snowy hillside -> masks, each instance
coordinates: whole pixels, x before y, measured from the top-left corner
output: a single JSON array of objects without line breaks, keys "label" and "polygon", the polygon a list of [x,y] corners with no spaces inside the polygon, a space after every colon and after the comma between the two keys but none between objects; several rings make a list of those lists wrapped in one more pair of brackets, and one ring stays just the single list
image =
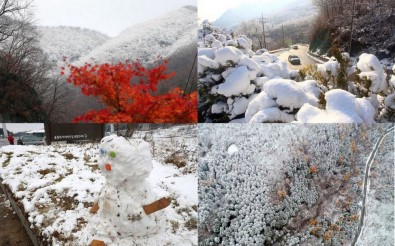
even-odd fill
[{"label": "snowy hillside", "polygon": [[91,58],[99,62],[106,62],[132,60],[138,59],[146,64],[156,60],[158,56],[167,57],[181,47],[186,46],[191,43],[195,43],[197,27],[196,25],[197,15],[197,11],[196,7],[186,6],[159,18],[133,26],[126,30],[116,37],[109,40],[102,45],[96,48],[80,59],[80,63],[91,61]]},{"label": "snowy hillside", "polygon": [[87,54],[92,50],[98,46],[99,46],[109,39],[109,37],[99,32],[92,30],[75,27],[67,27],[63,26],[55,27],[46,27],[40,26],[37,28],[41,36],[40,41],[41,46],[44,52],[48,54],[50,60],[56,63],[60,61],[65,57],[71,62],[78,60],[81,57]]}]

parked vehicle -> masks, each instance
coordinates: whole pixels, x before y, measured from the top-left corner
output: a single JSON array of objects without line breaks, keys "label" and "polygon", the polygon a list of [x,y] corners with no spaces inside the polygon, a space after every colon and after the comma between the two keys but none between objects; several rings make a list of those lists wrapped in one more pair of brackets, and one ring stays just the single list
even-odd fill
[{"label": "parked vehicle", "polygon": [[298,49],[298,46],[296,45],[292,45],[291,48],[294,49]]},{"label": "parked vehicle", "polygon": [[44,145],[45,143],[43,139],[35,136],[33,135],[24,135],[18,138],[17,143],[19,145]]},{"label": "parked vehicle", "polygon": [[300,65],[301,63],[300,58],[296,55],[290,55],[288,56],[288,60],[291,64],[295,65],[293,64],[298,64]]}]

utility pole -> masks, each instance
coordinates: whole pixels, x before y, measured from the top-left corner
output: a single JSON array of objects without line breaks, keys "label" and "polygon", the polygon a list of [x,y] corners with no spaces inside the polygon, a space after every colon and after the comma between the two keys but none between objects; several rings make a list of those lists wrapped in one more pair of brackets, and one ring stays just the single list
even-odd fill
[{"label": "utility pole", "polygon": [[6,126],[6,124],[4,123],[2,123],[3,133],[6,139],[8,136],[8,132]]},{"label": "utility pole", "polygon": [[284,28],[282,23],[282,30],[283,44],[284,49],[285,47],[285,41]]},{"label": "utility pole", "polygon": [[263,29],[263,34],[264,48],[267,49],[266,41],[265,36],[265,21],[268,21],[266,20],[268,19],[263,17],[263,13],[262,12],[262,17],[260,19]]},{"label": "utility pole", "polygon": [[355,8],[355,0],[353,0],[353,3],[351,17],[351,30],[350,34],[349,47],[348,52],[350,56],[351,54],[351,50],[352,40],[353,28],[353,24],[355,13],[354,14]]}]

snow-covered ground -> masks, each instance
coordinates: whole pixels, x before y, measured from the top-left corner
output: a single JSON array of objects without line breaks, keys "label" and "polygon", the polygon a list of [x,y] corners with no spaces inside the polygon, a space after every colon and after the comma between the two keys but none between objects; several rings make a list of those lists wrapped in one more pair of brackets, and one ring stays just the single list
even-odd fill
[{"label": "snow-covered ground", "polygon": [[[33,232],[40,238],[44,239],[43,243],[51,245],[88,245],[93,239],[90,233],[100,220],[97,214],[93,214],[88,211],[97,201],[106,179],[101,173],[98,165],[99,151],[98,144],[89,143],[87,144],[57,144],[50,146],[5,146],[1,148],[0,167],[0,177],[12,193],[20,208],[25,212]],[[133,137],[144,138],[148,141],[153,158],[153,168],[147,180],[155,193],[160,197],[168,197],[171,201],[171,205],[163,210],[162,217],[163,221],[162,230],[157,234],[146,237],[125,237],[118,235],[107,240],[108,245],[130,245],[130,241],[137,245],[197,245],[197,196],[196,151],[197,145],[196,126],[189,126],[185,125],[145,132],[137,132]]]},{"label": "snow-covered ground", "polygon": [[[270,124],[266,125],[256,124],[201,124],[199,128],[199,244],[204,245],[350,245],[358,229],[361,208],[363,180],[366,161],[375,143],[390,125],[386,124],[375,125],[325,124],[300,125],[296,124]],[[380,179],[390,181],[393,177],[393,161],[382,153],[379,161],[387,173],[380,173]],[[393,148],[393,138],[389,137],[386,146]],[[387,229],[382,235],[390,234],[392,229]],[[378,219],[386,215],[377,213]],[[385,199],[390,204],[390,197]],[[386,220],[394,222],[391,217]]]}]

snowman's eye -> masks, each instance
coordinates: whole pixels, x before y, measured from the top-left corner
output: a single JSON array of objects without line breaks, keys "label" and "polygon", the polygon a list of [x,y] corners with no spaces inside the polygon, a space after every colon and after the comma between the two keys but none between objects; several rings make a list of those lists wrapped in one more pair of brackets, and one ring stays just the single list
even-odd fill
[{"label": "snowman's eye", "polygon": [[111,158],[115,158],[116,157],[116,153],[113,151],[112,150],[109,154],[109,155]]}]

